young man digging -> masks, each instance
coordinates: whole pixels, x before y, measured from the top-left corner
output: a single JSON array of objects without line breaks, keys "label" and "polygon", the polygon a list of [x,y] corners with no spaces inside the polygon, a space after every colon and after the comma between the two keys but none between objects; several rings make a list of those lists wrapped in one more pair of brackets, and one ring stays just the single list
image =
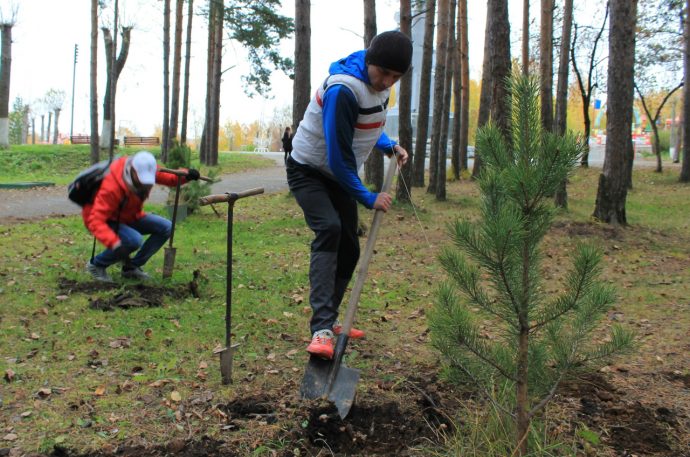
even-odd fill
[{"label": "young man digging", "polygon": [[[287,161],[287,174],[289,187],[303,211],[306,222],[316,235],[312,242],[309,277],[311,286],[310,301],[313,313],[310,324],[312,339],[306,351],[321,358],[332,359],[334,351],[334,335],[342,331],[337,321],[339,307],[358,260],[360,250],[357,235],[357,201],[370,209],[389,210],[393,199],[388,193],[372,193],[361,182],[358,171],[374,147],[387,154],[395,154],[400,165],[406,164],[408,153],[383,133],[390,89],[409,69],[412,55],[412,42],[402,32],[390,31],[375,36],[367,50],[358,51],[331,64],[328,76],[311,101],[293,139],[293,150]],[[364,331],[352,328],[350,338],[362,338]]]}]

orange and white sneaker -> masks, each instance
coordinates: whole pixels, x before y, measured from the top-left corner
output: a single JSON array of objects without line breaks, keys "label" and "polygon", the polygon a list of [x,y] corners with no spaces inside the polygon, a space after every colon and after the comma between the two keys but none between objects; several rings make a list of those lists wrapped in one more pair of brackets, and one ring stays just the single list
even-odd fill
[{"label": "orange and white sneaker", "polygon": [[[349,338],[354,339],[360,339],[365,337],[365,332],[356,328],[352,327],[350,330],[349,334]],[[342,325],[338,322],[336,322],[333,327],[333,333],[336,335],[340,335],[342,332]]]},{"label": "orange and white sneaker", "polygon": [[334,354],[335,338],[332,331],[328,330],[320,330],[315,332],[311,342],[307,348],[307,352],[315,356],[330,360],[332,359]]}]

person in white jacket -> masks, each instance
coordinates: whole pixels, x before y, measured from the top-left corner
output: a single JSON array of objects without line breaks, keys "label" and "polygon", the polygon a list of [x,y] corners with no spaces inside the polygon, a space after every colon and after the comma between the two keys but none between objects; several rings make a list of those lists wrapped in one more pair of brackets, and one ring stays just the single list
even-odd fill
[{"label": "person in white jacket", "polygon": [[[312,339],[306,350],[313,355],[328,359],[334,356],[334,334],[338,335],[342,327],[337,323],[338,309],[359,257],[359,241],[357,237],[357,201],[370,209],[389,210],[393,199],[388,193],[372,193],[364,186],[358,175],[358,171],[374,148],[389,155],[395,154],[401,166],[409,158],[406,150],[387,137],[383,130],[385,122],[390,89],[409,69],[412,56],[412,44],[408,36],[398,31],[388,31],[377,35],[366,50],[361,50],[331,64],[328,76],[311,101],[293,138],[293,150],[287,161],[287,174],[289,187],[303,211],[307,223],[316,236],[311,244],[310,273],[310,303],[313,313],[310,323]],[[364,331],[352,328],[349,338],[362,338]]]}]

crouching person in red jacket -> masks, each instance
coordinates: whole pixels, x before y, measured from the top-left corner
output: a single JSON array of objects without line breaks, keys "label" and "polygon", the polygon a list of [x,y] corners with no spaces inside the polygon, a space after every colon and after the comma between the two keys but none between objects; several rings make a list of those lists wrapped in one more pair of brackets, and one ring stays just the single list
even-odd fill
[{"label": "crouching person in red jacket", "polygon": [[[198,170],[190,169],[185,178],[159,171],[154,157],[149,151],[141,151],[130,157],[122,157],[112,162],[109,173],[105,177],[92,203],[85,205],[82,210],[82,216],[86,227],[107,249],[91,259],[86,266],[86,270],[96,281],[113,282],[106,269],[113,264],[122,262],[122,277],[141,280],[151,279],[149,275],[142,270],[142,266],[160,249],[169,238],[171,230],[171,222],[163,217],[143,212],[143,205],[155,183],[175,187],[179,178],[182,184],[200,178]],[[143,235],[150,235],[145,241]]]}]

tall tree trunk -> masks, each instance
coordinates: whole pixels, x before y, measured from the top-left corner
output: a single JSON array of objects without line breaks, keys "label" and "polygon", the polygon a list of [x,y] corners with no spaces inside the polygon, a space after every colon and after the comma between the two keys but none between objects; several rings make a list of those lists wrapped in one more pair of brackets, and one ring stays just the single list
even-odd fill
[{"label": "tall tree trunk", "polygon": [[0,51],[2,55],[0,67],[0,148],[9,148],[9,107],[10,87],[11,67],[12,23],[5,24],[0,24],[0,32],[1,38]]},{"label": "tall tree trunk", "polygon": [[[414,155],[412,141],[411,107],[412,91],[412,70],[408,70],[406,74],[400,79],[399,108],[399,142],[400,146],[407,150],[409,155],[408,161],[399,171],[398,182],[396,192],[396,200],[407,202],[411,201],[410,189],[410,185],[412,181],[412,175]],[[411,0],[400,0],[400,31],[411,38],[412,34],[411,27],[412,23],[411,10]],[[389,166],[395,166],[395,160],[393,157]]]},{"label": "tall tree trunk", "polygon": [[[480,104],[478,116],[478,127],[485,125],[491,117],[498,127],[507,134],[510,115],[510,104],[507,98],[507,89],[504,82],[510,73],[510,27],[508,16],[507,0],[488,0],[487,9],[482,77],[482,86],[480,96]],[[481,151],[476,151],[472,176],[477,177],[481,170]]]},{"label": "tall tree trunk", "polygon": [[443,103],[441,125],[441,135],[439,152],[437,164],[437,180],[435,192],[436,200],[441,201],[446,201],[447,150],[449,135],[449,121],[452,90],[452,85],[453,71],[455,59],[455,20],[456,0],[450,0],[448,15],[448,25],[445,74]]},{"label": "tall tree trunk", "polygon": [[36,134],[35,117],[33,117],[32,116],[31,121],[32,140],[31,144],[36,144]]},{"label": "tall tree trunk", "polygon": [[174,49],[173,58],[173,68],[172,87],[169,126],[169,137],[171,144],[177,139],[179,112],[180,86],[181,61],[183,10],[184,0],[176,0],[175,19]]},{"label": "tall tree trunk", "polygon": [[540,50],[540,88],[541,110],[541,117],[543,128],[551,132],[553,129],[553,58],[552,54],[553,46],[553,18],[554,0],[541,0]]},{"label": "tall tree trunk", "polygon": [[45,114],[41,114],[41,129],[39,139],[39,140],[42,144],[45,140]]},{"label": "tall tree trunk", "polygon": [[[369,156],[364,165],[365,175],[365,182],[374,186],[375,192],[380,192],[383,184],[383,156],[379,151],[375,150]],[[367,48],[372,40],[377,34],[376,19],[376,4],[375,0],[363,0],[364,12],[364,47]]]},{"label": "tall tree trunk", "polygon": [[676,151],[676,156],[672,163],[680,163],[680,158],[682,154],[682,146],[684,142],[683,136],[684,130],[684,109],[680,109],[679,120],[674,128],[676,129],[676,139],[675,143]]},{"label": "tall tree trunk", "polygon": [[[690,138],[690,84],[685,84],[683,89],[682,130],[683,143],[681,165],[681,172],[679,178],[679,182],[690,182],[690,141],[687,140]],[[686,0],[685,5],[683,34],[684,40],[684,53],[683,57],[684,81],[688,82],[690,77],[690,0]]]},{"label": "tall tree trunk", "polygon": [[58,142],[59,130],[59,116],[61,111],[62,110],[58,108],[54,110],[55,115],[54,118],[54,128],[53,139],[52,143],[55,144],[59,143]]},{"label": "tall tree trunk", "polygon": [[214,82],[213,87],[214,91],[212,109],[213,107],[213,121],[212,128],[208,132],[212,134],[210,154],[208,158],[208,165],[214,166],[218,165],[219,145],[219,129],[221,84],[222,66],[222,41],[224,17],[224,6],[222,2],[217,5],[218,9],[215,25],[214,48]]},{"label": "tall tree trunk", "polygon": [[596,50],[605,29],[609,13],[609,3],[607,2],[604,16],[601,27],[594,41],[589,59],[589,62],[586,86],[576,60],[575,53],[578,27],[576,25],[571,47],[571,60],[578,84],[583,104],[582,108],[584,123],[584,139],[585,149],[581,159],[581,167],[588,168],[589,145],[591,126],[591,122],[589,110],[593,90],[597,86],[592,84],[594,69],[596,66]]},{"label": "tall tree trunk", "polygon": [[426,8],[424,24],[424,33],[422,62],[420,74],[420,84],[415,149],[413,180],[413,186],[420,187],[424,187],[425,183],[425,165],[427,149],[427,143],[429,123],[432,63],[433,53],[433,42],[435,23],[435,18],[436,0],[428,0],[426,3]]},{"label": "tall tree trunk", "polygon": [[626,203],[628,179],[628,156],[632,150],[632,145],[630,127],[632,123],[635,38],[637,0],[610,0],[611,15],[610,22],[607,115],[607,140],[604,164],[599,183],[593,216],[606,223],[627,225],[626,210]]},{"label": "tall tree trunk", "polygon": [[452,71],[453,71],[453,99],[454,103],[453,110],[452,136],[451,157],[451,171],[454,179],[459,181],[461,166],[461,151],[460,147],[462,102],[461,98],[462,84],[462,51],[461,36],[462,20],[458,10],[456,21],[457,38],[455,39],[453,49],[448,51],[453,53],[454,59]]},{"label": "tall tree trunk", "polygon": [[90,160],[92,164],[97,163],[100,159],[99,137],[98,124],[98,99],[97,82],[98,27],[98,0],[91,0],[91,13],[90,17],[91,21],[90,48]]},{"label": "tall tree trunk", "polygon": [[53,112],[49,111],[48,115],[48,119],[46,131],[46,136],[44,140],[47,143],[51,142],[50,141],[50,135],[51,131],[52,119]]},{"label": "tall tree trunk", "polygon": [[529,75],[529,25],[530,21],[529,14],[529,0],[523,0],[523,12],[522,35],[521,52],[522,50],[522,74],[526,76]]},{"label": "tall tree trunk", "polygon": [[427,188],[427,193],[435,194],[438,183],[439,158],[441,146],[444,102],[445,92],[446,56],[448,52],[449,18],[450,8],[450,0],[438,0],[436,47],[436,60],[434,82],[432,126],[431,139],[431,147],[429,161],[429,184]]},{"label": "tall tree trunk", "polygon": [[293,91],[292,131],[296,132],[299,124],[303,118],[305,112],[310,100],[311,94],[311,84],[310,80],[311,64],[311,37],[310,14],[310,0],[295,0],[295,59]]},{"label": "tall tree trunk", "polygon": [[460,50],[461,88],[461,102],[460,125],[460,147],[461,169],[468,169],[468,159],[467,155],[469,132],[469,102],[470,98],[469,86],[470,82],[469,71],[469,53],[467,7],[468,0],[459,0],[458,20],[461,25],[458,29],[458,39],[460,43]]},{"label": "tall tree trunk", "polygon": [[[564,135],[566,130],[567,112],[567,97],[569,69],[571,36],[573,5],[573,0],[565,0],[563,15],[563,25],[562,29],[558,76],[556,102],[556,111],[554,127],[555,132],[559,135]],[[567,180],[564,180],[555,195],[555,205],[562,208],[568,208]]]},{"label": "tall tree trunk", "polygon": [[163,39],[163,112],[162,133],[161,160],[165,163],[168,159],[169,138],[170,126],[170,114],[169,110],[170,100],[170,78],[169,74],[170,46],[170,4],[171,0],[164,0],[163,12],[164,16]]},{"label": "tall tree trunk", "polygon": [[193,19],[193,0],[188,0],[188,12],[186,32],[185,62],[184,71],[184,84],[182,114],[180,137],[180,143],[185,146],[187,142],[187,127],[189,99],[190,64],[191,56],[191,42]]},{"label": "tall tree trunk", "polygon": [[101,136],[101,147],[105,149],[110,149],[114,134],[115,116],[114,118],[117,82],[123,69],[127,59],[131,40],[131,27],[124,27],[121,32],[122,42],[119,54],[116,61],[114,72],[112,68],[112,61],[114,57],[114,51],[116,44],[108,29],[103,28],[104,40],[106,52],[106,65],[107,77],[106,90],[103,103],[104,119]]},{"label": "tall tree trunk", "polygon": [[205,110],[204,124],[200,146],[200,161],[204,164],[208,164],[211,146],[211,134],[209,133],[212,123],[212,117],[214,112],[212,108],[214,89],[214,79],[213,75],[214,71],[215,29],[215,18],[217,9],[215,6],[216,2],[213,0],[208,0],[208,25],[207,48],[207,58]]},{"label": "tall tree trunk", "polygon": [[108,89],[110,90],[110,101],[108,109],[110,116],[110,126],[108,138],[108,144],[109,158],[111,162],[114,158],[115,118],[115,105],[117,80],[119,76],[119,72],[117,70],[117,62],[116,57],[117,47],[118,15],[119,0],[115,0],[114,4],[113,37],[111,53],[107,56],[111,61],[111,70],[108,75],[109,79]]}]

